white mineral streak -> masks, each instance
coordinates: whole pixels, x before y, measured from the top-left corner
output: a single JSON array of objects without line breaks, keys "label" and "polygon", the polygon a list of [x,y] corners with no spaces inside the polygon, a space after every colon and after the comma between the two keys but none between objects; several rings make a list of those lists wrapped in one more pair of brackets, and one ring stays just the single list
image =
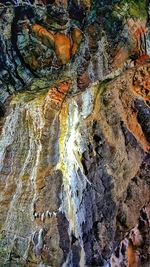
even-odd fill
[{"label": "white mineral streak", "polygon": [[94,86],[98,85],[97,84],[96,82],[94,85],[93,83],[93,87],[91,87],[88,91],[87,89],[84,93],[83,91],[82,98],[82,110],[81,115],[83,119],[84,119],[90,115],[91,114],[93,110],[94,94]]},{"label": "white mineral streak", "polygon": [[41,250],[43,246],[43,229],[40,229],[39,232],[38,238],[38,242],[35,248],[36,254],[37,256],[40,255]]},{"label": "white mineral streak", "polygon": [[[44,126],[44,124],[43,111],[42,106],[37,105],[37,107],[35,104],[34,109],[31,102],[30,106],[29,113],[32,113],[28,115],[32,117],[33,123],[33,128],[30,133],[29,135],[30,137],[30,144],[31,150],[33,153],[32,157],[33,157],[35,152],[36,157],[35,161],[30,178],[34,186],[34,196],[33,201],[31,204],[31,211],[33,212],[34,201],[36,200],[36,183],[37,171],[40,164],[40,158],[42,150],[41,138],[42,134],[42,130]],[[35,147],[32,149],[33,144]],[[30,161],[32,159],[31,157]]]},{"label": "white mineral streak", "polygon": [[17,128],[18,119],[19,111],[19,107],[16,107],[14,111],[13,109],[10,114],[7,116],[5,124],[3,128],[0,140],[0,171],[1,171],[3,167],[3,163],[5,156],[7,146],[8,147],[13,143],[15,136]]},{"label": "white mineral streak", "polygon": [[[0,142],[0,173],[4,166],[5,155],[7,150],[11,145],[11,170],[7,178],[5,186],[2,194],[1,195],[0,201],[2,201],[9,187],[9,176],[14,175],[15,179],[13,182],[16,188],[15,193],[12,198],[10,203],[8,212],[4,227],[4,230],[7,229],[7,235],[11,236],[10,233],[15,233],[20,235],[21,232],[23,232],[23,236],[26,240],[26,244],[28,247],[28,240],[29,236],[26,236],[26,231],[28,234],[28,229],[22,229],[24,222],[24,218],[30,220],[33,216],[33,205],[36,198],[36,181],[37,171],[39,166],[41,153],[42,149],[42,145],[40,139],[42,134],[42,130],[44,126],[43,112],[42,107],[43,102],[41,101],[36,103],[36,99],[29,102],[25,103],[20,102],[15,104],[12,108],[12,110],[8,116],[7,116],[5,124],[2,131]],[[28,173],[29,177],[26,181],[26,189],[29,193],[25,203],[22,206],[21,202],[22,200],[23,184],[22,177],[26,175]],[[20,158],[19,166],[16,165],[16,157]],[[16,241],[13,237],[10,242],[13,244]],[[27,256],[25,251],[24,258]],[[17,168],[20,171],[17,174]]]},{"label": "white mineral streak", "polygon": [[[32,165],[30,169],[30,179],[28,179],[28,188],[30,188],[30,192],[34,193],[33,201],[35,200],[36,196],[36,184],[35,186],[36,175],[40,160],[40,154],[42,150],[42,146],[40,140],[42,128],[44,127],[44,124],[42,112],[42,108],[31,101],[32,102],[30,102],[19,107],[17,106],[15,111],[13,111],[12,119],[14,118],[15,122],[11,121],[13,125],[10,124],[11,129],[11,134],[8,136],[8,129],[7,132],[7,137],[4,139],[9,143],[12,141],[7,141],[11,139],[14,140],[15,135],[18,135],[18,139],[20,147],[20,148],[18,146],[18,150],[22,148],[25,145],[22,143],[22,139],[25,130],[22,122],[23,120],[23,114],[26,110],[26,121],[28,124],[29,137],[28,152],[22,165],[22,167],[19,176],[15,178],[17,178],[17,187],[16,192],[11,202],[10,209],[10,211],[8,211],[8,217],[7,215],[6,226],[8,230],[8,223],[9,225],[11,223],[11,227],[12,229],[12,221],[13,221],[11,217],[13,213],[12,212],[12,208],[13,210],[17,206],[18,200],[20,196],[22,193],[22,181],[21,177],[27,173],[29,169],[29,165],[33,164]],[[31,203],[31,208],[29,209],[32,215],[33,211],[33,203]],[[16,132],[13,128],[17,129],[16,125],[21,128],[20,129],[16,134]],[[23,209],[26,209],[25,205]],[[32,124],[31,126],[31,122],[32,120]],[[17,147],[17,142],[16,145]]]},{"label": "white mineral streak", "polygon": [[[85,258],[82,239],[82,223],[86,221],[85,214],[85,210],[84,205],[82,202],[82,195],[85,188],[88,182],[87,178],[84,174],[83,169],[81,162],[81,156],[85,149],[84,142],[84,133],[80,133],[80,124],[82,124],[84,119],[89,116],[93,109],[94,95],[96,87],[96,83],[91,89],[83,93],[82,99],[83,103],[81,112],[76,99],[76,97],[69,99],[68,103],[64,103],[64,105],[68,105],[68,113],[66,118],[66,127],[65,133],[60,133],[60,161],[57,167],[61,169],[63,173],[64,187],[64,193],[65,197],[63,205],[67,217],[70,225],[70,234],[73,233],[79,240],[81,248],[80,267],[85,266],[84,258]],[[69,254],[67,259],[63,266],[63,267],[67,266],[71,256]],[[61,125],[61,129],[65,127],[65,126]],[[80,169],[80,178],[78,174],[78,173]],[[60,121],[61,124],[61,118]],[[82,174],[82,180],[81,178]]]},{"label": "white mineral streak", "polygon": [[92,83],[93,82],[95,81],[95,74],[93,62],[90,62],[88,68],[88,75]]}]

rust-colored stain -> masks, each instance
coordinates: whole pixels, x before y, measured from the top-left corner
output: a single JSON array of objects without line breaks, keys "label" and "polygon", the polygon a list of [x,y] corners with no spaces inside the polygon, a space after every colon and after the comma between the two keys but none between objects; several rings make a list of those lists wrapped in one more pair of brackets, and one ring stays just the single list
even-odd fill
[{"label": "rust-colored stain", "polygon": [[70,37],[62,33],[56,33],[55,36],[55,52],[59,62],[62,65],[66,64],[70,61],[71,55],[71,41]]},{"label": "rust-colored stain", "polygon": [[140,56],[139,55],[138,59],[135,60],[134,63],[136,65],[144,64],[145,62],[150,60],[150,59],[149,55],[145,54],[144,54]]},{"label": "rust-colored stain", "polygon": [[[72,55],[74,55],[77,51],[79,45],[82,39],[82,33],[80,29],[76,28],[73,29],[71,33],[71,36],[63,33],[58,32],[55,34],[52,32],[47,30],[42,26],[38,24],[34,24],[33,26],[32,24],[32,30],[35,34],[37,38],[41,41],[42,44],[54,50],[58,60],[59,65],[63,65],[67,64],[70,60]],[[33,69],[35,69],[38,67],[34,59],[34,63],[30,64]]]},{"label": "rust-colored stain", "polygon": [[142,27],[137,28],[136,32],[135,30],[135,35],[137,39],[140,38],[141,34],[145,34],[147,31],[146,27],[140,26]]},{"label": "rust-colored stain", "polygon": [[127,257],[128,267],[138,267],[138,262],[136,249],[133,244],[132,241],[129,240],[129,244],[127,250]]},{"label": "rust-colored stain", "polygon": [[51,103],[59,107],[60,107],[68,92],[71,86],[71,82],[69,81],[59,81],[58,85],[56,86],[52,86],[49,91],[49,94],[48,94],[51,99]]},{"label": "rust-colored stain", "polygon": [[71,85],[71,81],[67,81],[63,82],[65,81],[60,81],[59,85],[58,86],[58,91],[64,94],[65,96],[66,94],[69,90]]}]

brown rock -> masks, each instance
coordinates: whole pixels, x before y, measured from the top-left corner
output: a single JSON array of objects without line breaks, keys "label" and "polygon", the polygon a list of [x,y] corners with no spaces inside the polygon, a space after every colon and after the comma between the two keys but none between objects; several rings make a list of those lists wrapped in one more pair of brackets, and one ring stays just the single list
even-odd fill
[{"label": "brown rock", "polygon": [[71,33],[73,44],[72,51],[72,55],[74,55],[75,54],[82,39],[82,33],[80,29],[76,28],[74,28]]},{"label": "brown rock", "polygon": [[138,69],[135,73],[133,81],[133,87],[130,89],[136,94],[144,98],[145,101],[150,101],[150,71],[148,69],[146,63],[144,68],[144,66],[139,67]]},{"label": "brown rock", "polygon": [[91,81],[89,77],[87,72],[85,72],[80,76],[78,77],[77,82],[78,86],[81,90],[85,90],[89,85]]}]

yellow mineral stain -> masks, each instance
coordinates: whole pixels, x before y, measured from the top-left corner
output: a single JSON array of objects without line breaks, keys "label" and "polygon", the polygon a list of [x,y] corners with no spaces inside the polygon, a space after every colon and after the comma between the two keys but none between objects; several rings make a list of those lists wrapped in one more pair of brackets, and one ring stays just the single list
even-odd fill
[{"label": "yellow mineral stain", "polygon": [[60,160],[58,166],[56,167],[62,171],[63,175],[63,179],[64,189],[67,195],[67,201],[65,209],[66,209],[68,214],[70,225],[71,230],[74,232],[75,232],[76,226],[75,217],[74,206],[73,201],[71,197],[70,187],[69,168],[68,163],[71,158],[71,155],[68,155],[67,150],[67,143],[70,131],[68,123],[69,117],[69,105],[66,100],[63,104],[59,117],[60,121],[60,129],[59,148]]},{"label": "yellow mineral stain", "polygon": [[93,110],[90,115],[86,118],[85,118],[84,122],[87,123],[88,123],[93,120],[96,119],[98,119],[98,116],[100,113],[101,106],[100,103],[101,89],[100,91],[99,82],[98,84],[96,83],[91,89],[91,93],[93,96],[94,97]]}]

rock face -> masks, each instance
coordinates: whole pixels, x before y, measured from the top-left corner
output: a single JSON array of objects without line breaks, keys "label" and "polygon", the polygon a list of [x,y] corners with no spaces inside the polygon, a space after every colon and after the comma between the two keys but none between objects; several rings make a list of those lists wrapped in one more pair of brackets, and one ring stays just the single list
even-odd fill
[{"label": "rock face", "polygon": [[149,155],[150,145],[150,64],[149,60],[150,48],[148,11],[148,1],[72,1],[29,1],[0,1],[1,23],[0,40],[1,44],[0,63],[0,203],[1,210],[0,217],[0,266],[25,267],[60,267],[104,267],[150,267],[150,159]]}]

